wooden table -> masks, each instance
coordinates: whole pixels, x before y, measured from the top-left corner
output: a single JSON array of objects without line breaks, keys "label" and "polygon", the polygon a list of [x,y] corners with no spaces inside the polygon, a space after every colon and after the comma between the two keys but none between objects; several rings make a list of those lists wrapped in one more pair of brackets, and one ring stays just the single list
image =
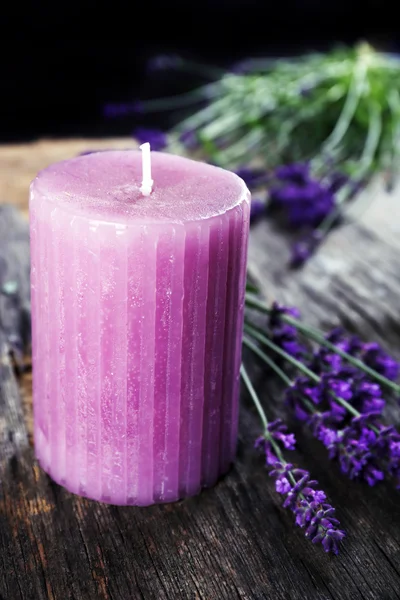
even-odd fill
[{"label": "wooden table", "polygon": [[[245,396],[242,401],[238,460],[228,475],[214,487],[193,498],[173,504],[141,508],[108,506],[74,496],[51,481],[34,460],[32,438],[31,374],[17,381],[7,359],[3,355],[0,388],[0,598],[5,600],[80,599],[216,599],[369,599],[390,600],[400,597],[400,495],[387,483],[374,488],[348,481],[329,460],[323,448],[293,423],[300,444],[296,460],[311,471],[328,494],[348,535],[338,558],[328,555],[304,539],[302,530],[294,527],[292,514],[284,509],[264,468],[262,458],[251,448],[259,430],[258,421]],[[366,196],[357,225],[350,223],[335,231],[314,259],[302,270],[294,273],[287,269],[288,242],[266,219],[252,230],[249,257],[250,270],[267,298],[298,306],[307,321],[327,328],[341,324],[367,338],[379,341],[400,358],[400,273],[398,257],[400,250],[400,194],[387,195],[377,181]],[[29,145],[0,147],[0,202],[12,202],[27,214],[28,183],[38,170],[50,163],[89,148],[133,146],[132,140],[73,140],[69,141],[44,141]],[[281,413],[280,396],[273,381],[266,381],[258,368],[253,371],[262,398],[271,417]],[[400,414],[393,399],[386,413],[398,423]]]}]

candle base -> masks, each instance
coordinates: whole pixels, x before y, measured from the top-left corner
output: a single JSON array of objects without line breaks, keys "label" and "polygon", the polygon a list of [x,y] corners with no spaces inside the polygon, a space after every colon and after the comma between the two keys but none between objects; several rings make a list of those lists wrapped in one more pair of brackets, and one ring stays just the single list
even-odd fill
[{"label": "candle base", "polygon": [[230,471],[234,463],[234,459],[228,463],[225,470],[220,472],[218,476],[212,479],[195,484],[187,491],[183,489],[176,493],[171,493],[163,497],[154,495],[150,501],[148,498],[135,497],[123,494],[111,494],[109,495],[98,492],[97,487],[93,490],[89,487],[70,481],[61,475],[56,469],[52,469],[51,465],[41,456],[40,448],[36,445],[36,457],[40,466],[43,470],[54,482],[73,494],[106,504],[122,506],[139,506],[143,507],[150,506],[154,504],[165,504],[172,503],[183,500],[186,498],[198,495],[204,490],[212,488],[219,481]]}]

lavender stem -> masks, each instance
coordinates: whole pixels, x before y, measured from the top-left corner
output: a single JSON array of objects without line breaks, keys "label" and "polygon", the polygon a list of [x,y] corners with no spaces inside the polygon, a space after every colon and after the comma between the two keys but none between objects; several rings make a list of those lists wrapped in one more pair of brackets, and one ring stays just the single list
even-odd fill
[{"label": "lavender stem", "polygon": [[264,431],[264,435],[268,436],[268,420],[253,386],[245,368],[243,364],[241,364],[240,371],[241,376],[250,395],[252,399],[257,410],[263,425]]}]

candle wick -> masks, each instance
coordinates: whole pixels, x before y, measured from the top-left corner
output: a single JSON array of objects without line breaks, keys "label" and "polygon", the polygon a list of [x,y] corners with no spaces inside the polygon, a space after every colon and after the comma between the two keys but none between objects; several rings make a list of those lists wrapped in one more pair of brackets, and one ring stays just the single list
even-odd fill
[{"label": "candle wick", "polygon": [[153,180],[151,177],[151,164],[150,143],[146,142],[140,146],[142,153],[142,184],[140,190],[143,196],[150,196],[153,186]]}]

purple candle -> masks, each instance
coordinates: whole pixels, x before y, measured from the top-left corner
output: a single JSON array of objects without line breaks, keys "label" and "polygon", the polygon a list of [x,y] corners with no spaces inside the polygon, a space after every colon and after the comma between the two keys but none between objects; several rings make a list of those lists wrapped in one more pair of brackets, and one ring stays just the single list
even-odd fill
[{"label": "purple candle", "polygon": [[43,468],[52,478],[72,492],[109,503],[143,505],[171,501],[198,493],[202,486],[212,486],[235,458],[238,417],[238,402],[250,197],[244,182],[234,174],[212,166],[164,153],[152,153],[153,190],[143,191],[141,154],[136,151],[109,151],[82,156],[50,166],[32,182],[30,195],[34,426],[36,454]]}]

